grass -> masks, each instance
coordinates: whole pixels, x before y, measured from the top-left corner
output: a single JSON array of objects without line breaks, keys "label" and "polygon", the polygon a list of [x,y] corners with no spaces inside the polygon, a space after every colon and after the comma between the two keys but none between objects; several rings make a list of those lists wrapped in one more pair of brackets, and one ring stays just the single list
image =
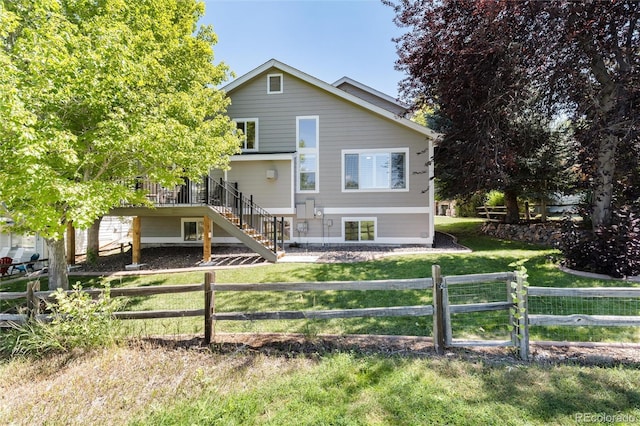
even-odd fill
[{"label": "grass", "polygon": [[640,394],[636,385],[640,379],[640,370],[635,366],[526,365],[509,362],[496,362],[482,358],[390,356],[344,352],[321,353],[314,356],[267,355],[239,349],[231,354],[143,345],[112,349],[74,356],[59,356],[37,361],[16,360],[0,363],[0,393],[4,396],[0,409],[0,423],[66,425],[94,424],[177,425],[183,424],[266,425],[300,424],[305,425],[415,425],[420,424],[481,425],[573,425],[582,413],[617,415],[640,418]]},{"label": "grass", "polygon": [[[248,425],[317,424],[356,425],[472,424],[503,425],[573,425],[586,416],[605,415],[640,420],[640,370],[637,363],[582,366],[571,362],[521,364],[506,355],[487,357],[459,350],[446,357],[433,357],[416,353],[410,355],[368,354],[345,350],[307,355],[291,353],[261,353],[239,345],[232,351],[198,348],[156,347],[135,338],[128,345],[91,352],[61,354],[37,360],[22,358],[0,359],[0,424],[121,424],[144,425],[205,424]],[[474,249],[473,253],[414,255],[354,264],[281,264],[217,271],[217,282],[313,281],[429,277],[432,263],[440,264],[445,275],[509,270],[512,262],[525,259],[531,285],[566,286],[617,286],[620,282],[577,278],[556,269],[557,251],[547,248],[493,240],[477,234],[478,222],[446,219],[437,228],[458,235],[461,243]],[[221,293],[216,296],[217,308],[227,310],[321,309],[325,308],[430,303],[430,292],[369,292],[259,293],[253,294]],[[249,331],[274,330],[303,332],[313,339],[314,334],[332,332],[430,335],[430,319],[400,318],[396,319],[243,323],[219,322],[217,331]],[[201,319],[132,322],[131,335],[202,333]],[[203,304],[201,293],[133,299],[130,309],[199,308]],[[111,287],[181,284],[202,282],[201,272],[109,279]],[[472,337],[481,329],[496,336],[504,331],[489,328],[503,321],[484,315],[457,324],[458,332]],[[483,288],[467,298],[488,297],[493,290],[489,284]],[[25,285],[18,283],[0,287],[4,291],[20,291]],[[83,285],[101,285],[102,279],[82,279]],[[620,329],[612,329],[613,337],[622,337]]]},{"label": "grass", "polygon": [[[438,217],[437,229],[457,236],[460,243],[473,249],[472,253],[442,253],[396,256],[372,262],[337,264],[279,264],[216,271],[216,281],[220,283],[248,283],[398,279],[430,276],[432,264],[440,264],[444,275],[454,275],[514,270],[513,262],[525,261],[531,285],[540,286],[569,287],[620,286],[618,281],[580,278],[558,270],[559,251],[553,249],[522,243],[496,240],[480,234],[478,229],[483,220]],[[325,309],[431,304],[431,292],[402,291],[334,292],[217,293],[216,308],[219,312]],[[323,334],[386,334],[428,336],[432,334],[432,318],[401,317],[397,318],[358,318],[321,321],[316,320],[234,322],[218,322],[215,330],[220,332],[292,332],[310,335]],[[505,340],[509,337],[508,316],[506,312],[454,315],[454,338]],[[539,340],[638,341],[638,328],[622,327],[595,328],[537,327],[531,329],[531,339]],[[131,335],[203,333],[203,326],[201,318],[178,319],[127,322]],[[164,309],[199,309],[204,303],[201,295],[189,294],[139,298],[132,301],[129,308],[139,310]],[[203,281],[203,273],[190,273],[113,279],[109,281],[112,287],[194,283]],[[471,295],[461,295],[461,302],[505,300],[506,288],[499,283],[491,283],[472,288],[463,286],[449,290],[452,301],[460,290],[475,293]],[[586,302],[602,308],[597,314],[619,314],[616,299]],[[555,312],[537,311],[541,313],[569,314],[585,305],[581,300],[581,305],[554,306]],[[552,302],[547,298],[537,298],[537,309],[545,309]],[[82,282],[86,285],[97,285],[101,281],[95,279]],[[640,309],[637,303],[630,308],[632,314]],[[493,299],[489,300],[489,293],[494,293]]]},{"label": "grass", "polygon": [[[536,286],[571,287],[620,286],[620,281],[582,278],[558,270],[559,251],[553,249],[515,242],[497,240],[478,233],[482,219],[437,217],[436,226],[438,230],[456,235],[460,243],[471,248],[472,253],[442,253],[396,256],[377,261],[341,264],[278,264],[216,271],[216,281],[220,283],[251,283],[313,281],[370,280],[430,277],[432,264],[440,264],[444,275],[454,275],[514,270],[512,263],[523,260],[528,271],[530,284]],[[217,293],[216,298],[216,309],[221,312],[326,309],[431,304],[431,291],[404,291],[334,292]],[[428,336],[432,334],[432,318],[400,317],[396,318],[275,321],[236,322],[228,321],[216,323],[216,332],[293,332],[311,335],[330,333],[341,334],[387,334]],[[588,327],[569,329],[565,327],[537,327],[531,329],[531,339],[539,340],[638,341],[638,328],[623,327]],[[454,315],[454,338],[508,339],[508,318],[505,312]],[[639,304],[627,303],[624,313],[620,301],[613,299],[583,301],[569,300],[566,304],[553,306],[550,298],[538,298],[530,301],[537,313],[569,314],[581,309],[592,309],[591,313],[605,315],[617,314],[622,315],[639,314]],[[181,274],[161,274],[149,276],[112,278],[108,279],[71,277],[86,286],[99,286],[108,281],[112,287],[186,284],[202,282],[203,273],[193,272]],[[154,334],[203,333],[202,318],[184,318],[125,322],[129,335],[142,337]],[[178,295],[163,295],[129,299],[128,310],[179,309],[200,309],[204,303],[202,295],[197,293]],[[506,290],[500,283],[494,283],[473,287],[450,288],[450,297],[453,301],[457,291],[467,291],[474,294],[460,295],[461,301],[500,301]],[[13,283],[8,291],[17,291],[25,283]]]}]

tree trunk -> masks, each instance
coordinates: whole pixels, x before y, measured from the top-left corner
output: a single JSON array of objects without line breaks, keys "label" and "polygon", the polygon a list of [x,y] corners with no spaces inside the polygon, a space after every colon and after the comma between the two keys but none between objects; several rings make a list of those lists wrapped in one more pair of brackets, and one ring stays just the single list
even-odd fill
[{"label": "tree trunk", "polygon": [[48,248],[49,258],[48,272],[49,284],[49,290],[56,290],[58,287],[68,291],[69,287],[68,272],[66,258],[65,241],[62,239],[57,240],[51,239],[46,239],[46,243]]},{"label": "tree trunk", "polygon": [[610,135],[604,137],[599,146],[597,162],[596,179],[592,203],[592,226],[594,230],[601,226],[606,226],[611,223],[613,191],[614,174],[616,166],[615,162],[618,140],[616,136]]},{"label": "tree trunk", "polygon": [[519,210],[517,197],[517,193],[512,190],[505,190],[505,200],[506,210],[505,223],[510,223],[510,224],[519,222]]},{"label": "tree trunk", "polygon": [[94,263],[98,259],[99,255],[99,249],[100,245],[99,238],[99,234],[102,217],[98,217],[94,222],[88,230],[87,239],[87,245],[86,256],[88,263]]}]

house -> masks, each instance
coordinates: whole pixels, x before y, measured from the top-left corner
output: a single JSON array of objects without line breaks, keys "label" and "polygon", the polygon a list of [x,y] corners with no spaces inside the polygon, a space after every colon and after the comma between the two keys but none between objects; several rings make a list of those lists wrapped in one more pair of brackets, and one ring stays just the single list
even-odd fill
[{"label": "house", "polygon": [[[275,262],[285,243],[411,245],[432,246],[434,239],[433,145],[439,134],[405,118],[407,108],[392,98],[346,77],[329,84],[276,60],[270,60],[223,87],[232,102],[227,112],[244,134],[242,153],[231,158],[229,171],[213,170],[203,182],[190,182],[183,188],[165,189],[152,185],[145,188],[158,208],[125,207],[116,209],[111,214],[135,217],[133,236],[139,234],[139,245],[180,244],[204,244],[204,258],[209,244],[242,243]],[[260,246],[268,247],[270,254]]]},{"label": "house", "polygon": [[[24,234],[13,232],[11,226],[11,220],[0,218],[0,257],[8,256],[12,258],[15,263],[27,261],[34,252],[40,254],[40,259],[47,259],[49,255],[45,239],[38,234]],[[130,223],[126,219],[115,217],[106,217],[101,221],[99,239],[102,247],[112,247],[122,244],[128,244],[130,240],[129,232],[130,228]],[[74,254],[82,254],[86,253],[87,245],[87,231],[74,229],[73,232]],[[67,233],[64,238],[68,241],[69,237]]]}]

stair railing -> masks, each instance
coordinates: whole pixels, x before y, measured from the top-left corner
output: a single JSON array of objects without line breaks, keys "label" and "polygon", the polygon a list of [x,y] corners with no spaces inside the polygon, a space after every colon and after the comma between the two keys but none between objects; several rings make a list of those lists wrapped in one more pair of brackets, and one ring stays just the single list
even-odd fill
[{"label": "stair railing", "polygon": [[238,190],[238,184],[225,181],[221,178],[216,180],[209,176],[204,176],[201,182],[185,179],[185,184],[171,188],[165,188],[158,184],[143,179],[136,181],[136,189],[144,191],[150,201],[159,206],[174,205],[207,205],[218,208],[221,213],[227,212],[232,214],[239,219],[238,227],[245,232],[252,230],[259,234],[253,236],[276,253],[279,248],[284,248],[284,218],[279,219],[272,215],[253,201],[253,194],[248,197]]}]

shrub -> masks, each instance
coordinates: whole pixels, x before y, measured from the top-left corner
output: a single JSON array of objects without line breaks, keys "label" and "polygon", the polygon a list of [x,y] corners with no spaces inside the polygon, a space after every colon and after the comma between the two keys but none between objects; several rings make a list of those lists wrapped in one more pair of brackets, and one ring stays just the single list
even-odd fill
[{"label": "shrub", "polygon": [[53,295],[55,303],[46,303],[50,312],[51,322],[33,320],[18,326],[2,336],[0,348],[3,352],[15,355],[41,356],[53,352],[65,352],[77,348],[84,349],[114,345],[117,341],[120,333],[119,321],[113,318],[113,314],[120,306],[119,300],[111,299],[108,285],[95,301],[77,284],[71,292],[65,292],[59,288]]},{"label": "shrub", "polygon": [[571,268],[610,275],[616,277],[633,276],[640,275],[640,214],[637,208],[626,206],[612,212],[612,225],[599,227],[595,232],[582,229],[569,221],[565,222],[563,232],[563,240],[560,248],[565,256],[565,264]]},{"label": "shrub", "polygon": [[485,204],[489,206],[504,206],[505,204],[505,196],[503,192],[495,190],[491,190],[488,194],[487,192]]},{"label": "shrub", "polygon": [[477,192],[472,195],[468,197],[464,198],[460,198],[456,199],[456,208],[457,216],[462,217],[477,217],[477,207],[482,206],[484,202],[485,194],[481,192]]}]

